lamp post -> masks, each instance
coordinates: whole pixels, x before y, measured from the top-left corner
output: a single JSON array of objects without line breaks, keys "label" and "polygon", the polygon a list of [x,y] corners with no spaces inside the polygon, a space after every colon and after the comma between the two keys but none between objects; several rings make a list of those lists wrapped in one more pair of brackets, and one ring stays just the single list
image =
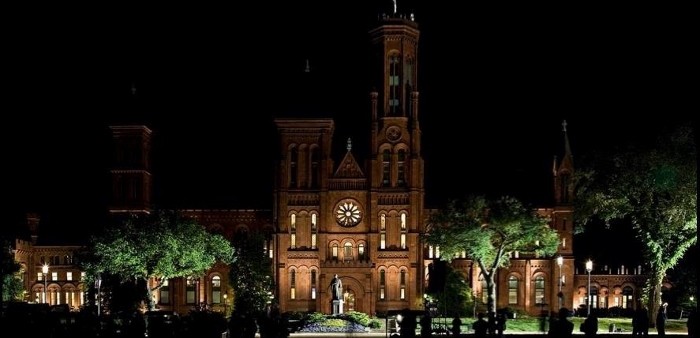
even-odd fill
[{"label": "lamp post", "polygon": [[44,288],[43,293],[44,303],[48,303],[47,294],[47,281],[49,269],[49,265],[45,263],[42,267],[42,271],[44,282]]},{"label": "lamp post", "polygon": [[97,297],[97,316],[100,317],[101,313],[101,284],[102,280],[101,278],[101,274],[98,274],[96,278],[95,283],[97,290],[96,299]]},{"label": "lamp post", "polygon": [[591,309],[591,302],[592,298],[590,292],[591,294],[591,273],[593,266],[593,262],[589,259],[586,263],[586,270],[588,274],[588,282],[587,289],[588,287],[587,294],[587,315],[590,315]]},{"label": "lamp post", "polygon": [[563,298],[562,287],[562,282],[563,284],[562,275],[563,256],[558,256],[556,260],[557,264],[559,268],[558,292],[559,308],[560,310],[562,307]]},{"label": "lamp post", "polygon": [[224,317],[227,317],[228,315],[227,311],[228,303],[227,305],[228,299],[227,301],[228,296],[227,293],[225,293],[223,294],[224,304]]}]

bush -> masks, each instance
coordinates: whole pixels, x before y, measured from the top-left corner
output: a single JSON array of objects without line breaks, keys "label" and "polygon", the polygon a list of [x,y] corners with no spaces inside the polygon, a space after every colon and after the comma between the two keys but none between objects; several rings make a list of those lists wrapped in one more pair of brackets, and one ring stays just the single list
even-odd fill
[{"label": "bush", "polygon": [[307,318],[306,321],[310,323],[317,323],[322,322],[326,320],[326,315],[322,313],[318,312],[313,312],[315,313],[310,313]]}]

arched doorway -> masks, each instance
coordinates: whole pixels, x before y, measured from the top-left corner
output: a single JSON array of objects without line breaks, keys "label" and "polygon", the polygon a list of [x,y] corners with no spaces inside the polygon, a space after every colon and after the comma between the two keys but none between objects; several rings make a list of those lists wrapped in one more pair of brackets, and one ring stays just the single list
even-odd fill
[{"label": "arched doorway", "polygon": [[351,311],[355,311],[355,293],[352,289],[348,287],[344,292],[343,294],[344,302],[344,311],[348,312]]}]

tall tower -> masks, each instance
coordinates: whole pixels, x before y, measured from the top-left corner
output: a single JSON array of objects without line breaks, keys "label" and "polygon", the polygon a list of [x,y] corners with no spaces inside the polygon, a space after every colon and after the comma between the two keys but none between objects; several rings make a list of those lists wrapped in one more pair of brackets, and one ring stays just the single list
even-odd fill
[{"label": "tall tower", "polygon": [[[381,16],[379,26],[369,31],[374,53],[373,81],[376,91],[370,92],[371,108],[371,156],[369,160],[370,192],[370,210],[367,214],[379,218],[371,224],[372,242],[379,245],[372,258],[378,268],[376,280],[382,281],[386,279],[385,275],[400,275],[379,286],[377,311],[391,310],[390,302],[413,309],[418,304],[422,304],[425,264],[423,260],[423,249],[418,236],[424,231],[424,162],[421,156],[421,133],[418,116],[418,87],[417,78],[419,29],[412,15],[398,13],[394,6],[394,14]],[[398,288],[389,282],[399,283]],[[393,271],[391,267],[398,267],[398,271]]]},{"label": "tall tower", "polygon": [[572,179],[574,173],[573,158],[568,137],[567,123],[564,119],[562,123],[563,143],[564,147],[563,156],[559,163],[555,157],[553,165],[554,209],[552,217],[552,225],[558,233],[560,238],[560,242],[557,255],[551,265],[553,269],[558,269],[558,279],[557,277],[558,288],[561,288],[561,293],[557,292],[557,296],[560,306],[568,308],[572,308],[573,304],[573,299],[566,295],[572,295],[574,291],[573,279],[574,275],[573,238],[574,229],[573,216],[574,189]]},{"label": "tall tower", "polygon": [[126,125],[124,126],[111,126],[114,154],[110,172],[112,184],[112,198],[109,205],[109,210],[112,214],[135,213],[151,213],[151,195],[152,183],[150,159],[151,141],[151,130],[144,125]]}]

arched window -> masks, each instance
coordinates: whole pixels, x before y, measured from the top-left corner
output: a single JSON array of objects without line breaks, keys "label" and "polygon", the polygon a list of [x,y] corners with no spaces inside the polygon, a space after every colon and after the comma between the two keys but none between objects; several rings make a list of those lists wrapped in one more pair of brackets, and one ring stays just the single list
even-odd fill
[{"label": "arched window", "polygon": [[406,249],[407,247],[406,241],[407,239],[407,218],[405,213],[402,213],[400,219],[401,224],[400,227],[401,231],[400,236],[400,245],[401,249]]},{"label": "arched window", "polygon": [[352,249],[352,245],[350,242],[346,242],[344,245],[344,259],[345,261],[349,261],[353,259]]},{"label": "arched window", "polygon": [[545,278],[541,275],[535,277],[535,304],[545,304]]},{"label": "arched window", "polygon": [[165,279],[163,283],[161,288],[159,290],[159,304],[170,304],[170,289],[169,280]]},{"label": "arched window", "polygon": [[398,151],[398,161],[397,165],[398,169],[397,176],[397,185],[402,187],[407,185],[406,184],[406,170],[405,166],[406,154],[406,150],[402,149]]},{"label": "arched window", "polygon": [[317,225],[317,214],[313,213],[311,215],[311,248],[316,250],[317,246],[317,234],[318,230]]},{"label": "arched window", "polygon": [[381,213],[380,218],[380,249],[385,249],[386,247],[386,215]]},{"label": "arched window", "polygon": [[382,154],[382,187],[388,187],[390,186],[391,176],[391,154],[389,150],[385,149]]},{"label": "arched window", "polygon": [[591,301],[591,308],[598,308],[598,297],[599,291],[597,287],[595,286],[591,286],[590,289],[591,295],[590,293]]},{"label": "arched window", "polygon": [[217,275],[216,275],[212,277],[211,282],[211,290],[212,294],[211,296],[211,300],[213,304],[220,304],[221,302],[222,297],[221,282],[221,277]]},{"label": "arched window", "polygon": [[293,268],[291,271],[290,269],[290,299],[296,299],[296,272]]},{"label": "arched window", "polygon": [[402,269],[400,272],[400,298],[401,300],[405,300],[406,298],[406,285],[407,273],[405,269]]},{"label": "arched window", "polygon": [[365,255],[365,248],[364,243],[359,243],[358,246],[358,258],[359,260],[363,260],[366,258]]},{"label": "arched window", "polygon": [[296,215],[292,213],[291,217],[290,230],[290,247],[293,249],[297,248],[296,247]]},{"label": "arched window", "polygon": [[380,274],[379,279],[379,299],[383,301],[386,297],[386,270],[382,269],[379,273]]},{"label": "arched window", "polygon": [[519,287],[518,278],[514,276],[510,276],[508,282],[508,292],[509,298],[508,300],[509,304],[518,304],[518,291]]}]

